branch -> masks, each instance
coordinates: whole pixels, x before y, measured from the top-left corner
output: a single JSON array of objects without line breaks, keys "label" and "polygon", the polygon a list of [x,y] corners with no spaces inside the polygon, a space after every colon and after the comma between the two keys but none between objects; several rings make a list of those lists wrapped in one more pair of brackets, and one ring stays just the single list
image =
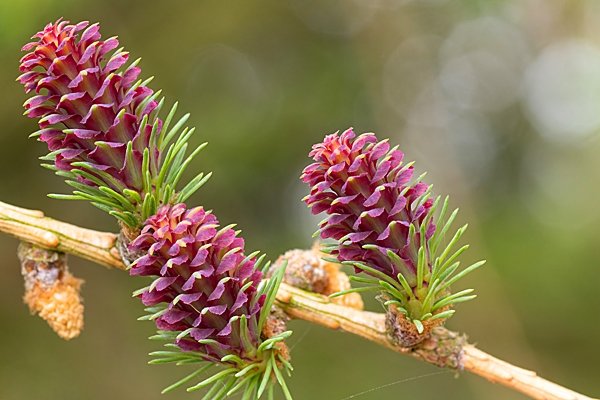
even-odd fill
[{"label": "branch", "polygon": [[326,297],[301,290],[282,283],[277,296],[278,304],[290,317],[302,319],[328,327],[357,335],[390,349],[439,366],[466,370],[483,377],[492,382],[497,382],[527,395],[535,399],[546,400],[590,400],[591,398],[568,389],[537,376],[535,372],[519,368],[492,356],[467,343],[465,337],[442,327],[433,328],[431,337],[416,348],[408,349],[393,345],[388,339],[384,314],[362,311],[332,303]]},{"label": "branch", "polygon": [[[304,291],[289,285],[282,283],[277,296],[277,303],[290,317],[302,319],[334,329],[357,335],[390,349],[438,366],[462,370],[466,370],[525,394],[535,399],[546,400],[594,400],[589,397],[575,392],[541,378],[534,372],[517,367],[496,358],[467,343],[465,336],[441,327],[434,328],[431,337],[414,348],[405,348],[395,345],[389,340],[386,325],[386,318],[384,314],[362,311],[332,303],[327,297]],[[21,240],[52,250],[74,254],[109,268],[126,269],[116,247],[117,235],[110,233],[90,230],[48,218],[40,211],[24,209],[0,202],[0,230]]]},{"label": "branch", "polygon": [[110,233],[90,230],[46,217],[42,211],[25,209],[0,202],[0,231],[22,240],[50,250],[58,251],[73,254],[109,268],[117,268],[125,270],[126,268],[116,247],[116,241],[117,235]]}]

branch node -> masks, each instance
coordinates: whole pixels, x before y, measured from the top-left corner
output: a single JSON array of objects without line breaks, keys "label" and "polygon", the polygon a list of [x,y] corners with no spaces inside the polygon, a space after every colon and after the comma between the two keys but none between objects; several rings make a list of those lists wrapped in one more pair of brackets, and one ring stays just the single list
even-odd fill
[{"label": "branch node", "polygon": [[[261,333],[263,340],[265,340],[285,332],[287,331],[286,322],[290,320],[289,316],[280,308],[272,305],[269,315],[266,320]],[[290,361],[290,351],[287,345],[282,341],[276,344],[277,351],[285,361]]]},{"label": "branch node", "polygon": [[[388,306],[386,316],[386,326],[389,340],[396,346],[407,348],[412,348],[430,337],[432,329],[443,322],[443,319],[429,320],[422,321],[423,331],[419,333],[418,329],[413,322],[408,320],[402,312],[398,311],[396,306],[392,304]],[[389,299],[384,296],[380,296],[383,303],[384,302]]]},{"label": "branch node", "polygon": [[418,345],[411,349],[412,355],[417,358],[440,367],[448,368],[458,370],[463,370],[462,359],[464,346],[468,343],[467,339],[467,335],[451,331],[443,327],[439,326],[432,329],[429,337]]},{"label": "branch node", "polygon": [[[139,251],[135,252],[130,250],[129,247],[135,238],[136,238],[135,233],[128,229],[122,224],[121,225],[122,228],[117,238],[116,245],[117,250],[111,251],[111,255],[115,255],[118,250],[119,257],[124,263],[128,269],[133,262],[147,253],[144,251]],[[138,236],[139,235],[140,231],[137,231]]]}]

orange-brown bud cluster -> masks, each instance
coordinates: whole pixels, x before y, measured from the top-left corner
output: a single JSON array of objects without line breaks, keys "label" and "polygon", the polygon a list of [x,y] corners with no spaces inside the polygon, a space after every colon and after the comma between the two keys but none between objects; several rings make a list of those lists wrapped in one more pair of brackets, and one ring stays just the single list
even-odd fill
[{"label": "orange-brown bud cluster", "polygon": [[83,328],[83,314],[84,308],[80,294],[80,290],[83,280],[74,277],[68,270],[66,254],[43,249],[28,243],[22,242],[18,252],[22,267],[22,273],[25,280],[25,290],[24,301],[29,307],[32,314],[38,313],[61,338],[68,340],[78,336]]}]

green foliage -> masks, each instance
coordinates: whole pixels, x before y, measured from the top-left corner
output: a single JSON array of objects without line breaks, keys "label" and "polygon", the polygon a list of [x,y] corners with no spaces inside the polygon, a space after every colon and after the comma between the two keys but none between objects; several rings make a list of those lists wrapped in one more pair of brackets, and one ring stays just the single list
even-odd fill
[{"label": "green foliage", "polygon": [[[341,264],[349,265],[368,274],[369,278],[351,276],[349,280],[366,285],[336,293],[329,297],[335,297],[354,292],[373,291],[382,293],[386,299],[384,306],[393,305],[416,325],[418,332],[423,332],[422,322],[427,320],[446,319],[453,315],[455,311],[447,308],[459,303],[474,299],[477,295],[470,295],[474,289],[468,289],[452,294],[450,286],[469,273],[483,265],[486,261],[479,261],[458,272],[460,262],[455,259],[467,249],[468,244],[452,252],[468,225],[459,228],[447,245],[441,249],[442,242],[457,214],[458,208],[444,221],[448,207],[449,197],[445,198],[439,215],[435,219],[435,214],[441,199],[438,195],[420,227],[411,222],[409,229],[409,239],[411,244],[419,242],[415,249],[417,256],[416,281],[411,274],[399,273],[393,277],[362,262],[346,261]],[[428,200],[431,195],[429,189],[411,204],[414,210]],[[386,255],[394,265],[400,266],[404,264],[395,252],[388,250]],[[426,229],[434,219],[438,224],[436,231],[430,238],[426,240]],[[325,247],[324,252],[329,253],[338,247],[337,243]],[[363,249],[377,249],[375,245],[363,245]],[[338,262],[337,258],[325,257],[327,261]],[[424,175],[421,175],[416,181],[420,181]]]},{"label": "green foliage", "polygon": [[[186,157],[189,140],[194,133],[194,129],[183,128],[189,117],[188,113],[173,123],[178,104],[172,107],[159,133],[159,121],[156,117],[164,104],[164,96],[153,114],[154,121],[149,146],[143,152],[142,169],[139,173],[143,183],[143,190],[139,192],[126,187],[123,183],[90,162],[76,162],[72,164],[76,168],[70,171],[59,170],[54,164],[57,155],[64,150],[59,150],[39,158],[53,163],[41,165],[46,168],[54,171],[58,175],[66,178],[66,183],[75,189],[72,195],[62,194],[49,194],[50,198],[68,200],[84,200],[116,217],[121,223],[133,229],[139,228],[148,217],[155,214],[158,207],[164,204],[173,204],[185,201],[203,185],[210,178],[211,174],[199,173],[179,191],[176,189],[185,171],[192,161],[207,144],[206,142],[198,146]],[[133,159],[133,142],[128,141],[126,151],[127,165],[135,166]],[[156,99],[160,91],[145,99],[149,102]],[[150,80],[140,81],[133,86],[145,85]],[[80,178],[92,182],[94,186],[82,183]],[[102,142],[96,142],[95,145],[102,146]],[[142,125],[146,122],[148,116],[145,116]],[[38,136],[39,131],[31,135]],[[136,109],[140,109],[144,102]]]}]

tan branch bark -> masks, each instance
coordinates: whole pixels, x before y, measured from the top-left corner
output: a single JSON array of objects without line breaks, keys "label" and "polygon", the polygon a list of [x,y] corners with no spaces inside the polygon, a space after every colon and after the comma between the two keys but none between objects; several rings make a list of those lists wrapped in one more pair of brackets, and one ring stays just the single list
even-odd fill
[{"label": "tan branch bark", "polygon": [[496,382],[512,388],[521,392],[535,399],[545,399],[549,400],[558,399],[572,400],[589,399],[591,398],[570,390],[540,377],[533,371],[528,370],[517,367],[494,357],[478,349],[472,345],[466,345],[464,348],[464,354],[462,358],[464,369],[477,374],[487,379],[492,382]]},{"label": "tan branch bark", "polygon": [[42,211],[25,209],[0,202],[0,230],[14,237],[50,250],[59,251],[73,254],[110,268],[126,269],[116,247],[116,234],[91,230],[55,220],[44,216]]},{"label": "tan branch bark", "polygon": [[[537,376],[535,372],[519,368],[492,356],[467,343],[463,343],[457,353],[458,358],[454,360],[452,347],[454,343],[461,344],[460,336],[442,327],[436,327],[432,332],[432,338],[416,348],[410,349],[395,346],[388,340],[384,314],[361,311],[331,303],[326,297],[303,291],[283,283],[277,295],[278,304],[290,317],[302,319],[331,328],[354,334],[393,350],[439,366],[452,367],[463,369],[523,393],[535,399],[546,400],[588,400],[593,399],[575,392]],[[443,346],[439,346],[440,341],[444,341]],[[459,364],[453,366],[453,362]]]},{"label": "tan branch bark", "polygon": [[[466,337],[441,327],[434,328],[431,338],[414,348],[408,349],[393,345],[388,338],[384,314],[362,311],[332,303],[327,297],[304,291],[283,283],[277,295],[277,304],[292,318],[302,319],[334,329],[357,335],[390,349],[439,366],[466,370],[525,394],[535,399],[546,400],[595,400],[589,397],[575,392],[541,378],[534,372],[517,367],[491,356],[466,342]],[[0,230],[12,236],[48,249],[71,253],[95,262],[109,268],[126,269],[115,246],[117,235],[109,233],[90,230],[48,218],[40,211],[29,210],[13,206],[0,202]]]}]

